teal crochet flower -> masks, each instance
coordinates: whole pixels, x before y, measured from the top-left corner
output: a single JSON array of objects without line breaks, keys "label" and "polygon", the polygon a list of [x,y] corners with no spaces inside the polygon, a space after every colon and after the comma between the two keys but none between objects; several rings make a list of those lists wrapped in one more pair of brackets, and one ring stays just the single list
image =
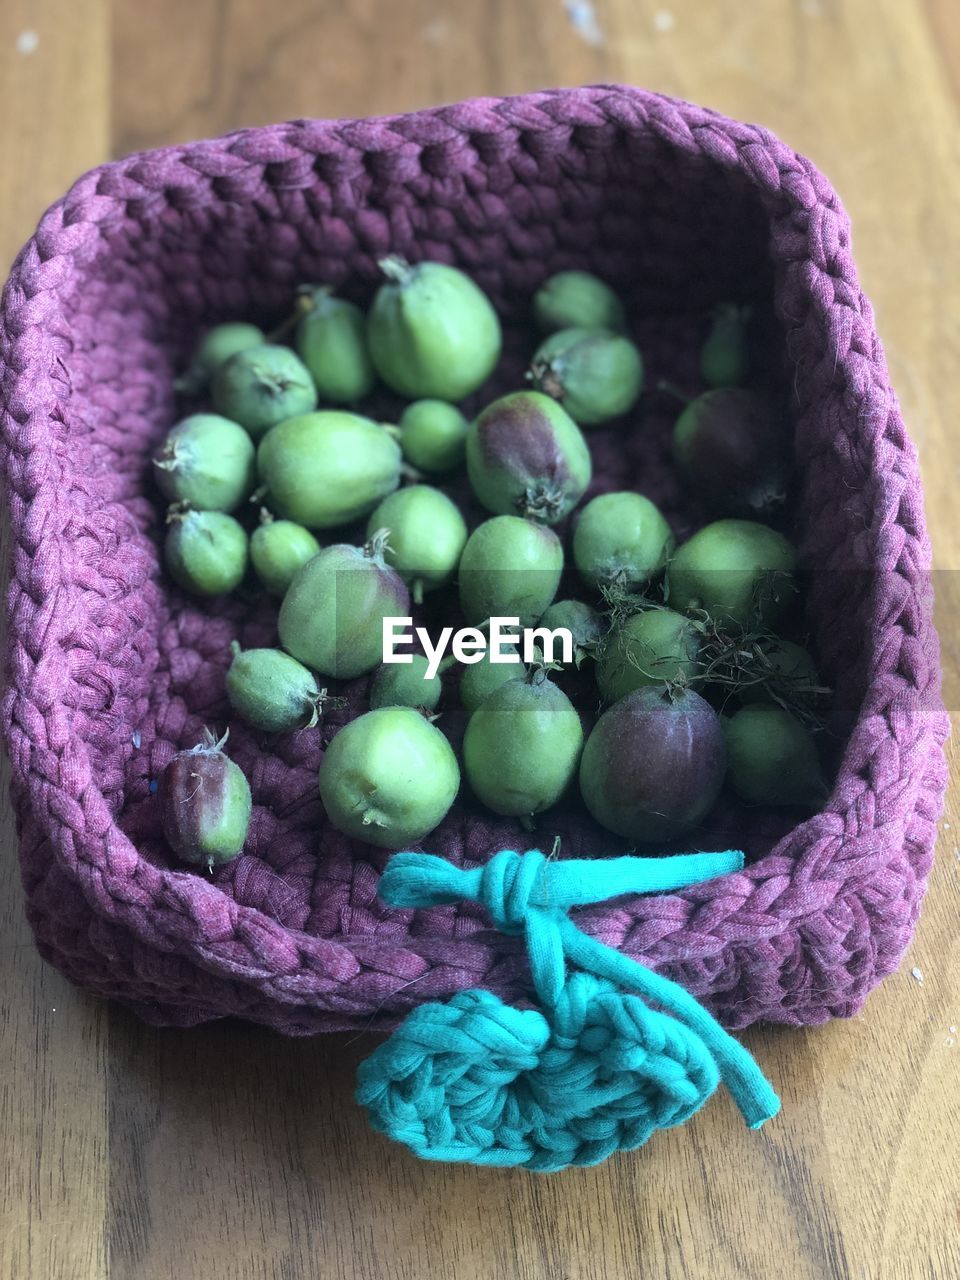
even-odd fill
[{"label": "teal crochet flower", "polygon": [[541,852],[502,851],[483,867],[468,872],[429,854],[395,854],[381,879],[380,896],[394,906],[429,906],[466,898],[482,903],[499,930],[525,936],[539,1009],[516,1009],[485,990],[464,990],[445,1004],[429,1003],[417,1008],[359,1068],[357,1098],[368,1110],[372,1127],[405,1144],[422,1158],[549,1171],[598,1163],[615,1152],[640,1147],[655,1130],[682,1124],[702,1106],[723,1078],[751,1128],[777,1113],[780,1102],[749,1054],[683,988],[580,932],[567,916],[569,908],[629,893],[663,891],[740,869],[744,855],[734,852],[649,859],[628,857],[599,861],[548,861]]}]

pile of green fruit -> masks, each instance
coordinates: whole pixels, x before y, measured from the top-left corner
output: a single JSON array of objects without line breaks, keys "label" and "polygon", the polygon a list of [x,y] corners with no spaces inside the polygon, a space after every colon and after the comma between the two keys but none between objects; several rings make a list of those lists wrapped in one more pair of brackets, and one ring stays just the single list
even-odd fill
[{"label": "pile of green fruit", "polygon": [[[201,597],[232,592],[252,574],[278,603],[279,649],[235,650],[225,688],[236,714],[264,734],[314,728],[321,719],[329,683],[367,676],[369,710],[339,729],[324,753],[318,785],[327,817],[341,832],[390,849],[417,843],[443,820],[461,788],[461,764],[472,794],[489,810],[527,823],[557,803],[577,780],[586,810],[606,829],[633,842],[674,840],[704,820],[725,782],[748,804],[815,805],[825,793],[814,731],[822,688],[810,653],[775,630],[796,610],[795,549],[767,522],[785,500],[790,452],[782,421],[765,395],[741,386],[749,374],[748,316],[741,307],[722,306],[709,318],[700,357],[705,392],[685,404],[674,429],[674,462],[688,490],[714,519],[678,548],[669,524],[651,500],[634,491],[605,493],[587,502],[573,520],[568,559],[559,532],[592,483],[589,431],[632,412],[644,387],[644,358],[626,333],[625,308],[607,284],[582,271],[547,278],[532,301],[541,339],[529,363],[529,387],[495,399],[468,421],[457,405],[485,384],[501,358],[501,325],[495,309],[474,282],[453,266],[389,258],[380,263],[385,278],[366,313],[323,286],[303,288],[289,324],[271,338],[249,323],[220,324],[204,337],[178,389],[208,396],[211,407],[174,425],[153,463],[157,486],[169,504],[164,558],[178,586]],[[443,730],[444,683],[422,654],[405,665],[382,665],[384,618],[412,616],[428,593],[451,595],[450,623],[483,629],[491,617],[518,617],[523,628],[569,629],[575,658],[566,672],[551,660],[465,663],[456,689],[468,719],[459,759]],[[166,838],[185,860],[209,866],[237,855],[246,839],[251,793],[241,772],[212,738],[169,764],[160,788]],[[380,383],[410,403],[388,426],[356,410]],[[464,471],[486,518],[470,530],[464,513],[440,486]],[[360,544],[317,538],[365,520]],[[596,676],[591,706],[575,707],[585,671]],[[555,599],[569,567],[584,598]],[[249,535],[241,513],[260,509],[260,522]],[[583,722],[606,703],[588,735]]]}]

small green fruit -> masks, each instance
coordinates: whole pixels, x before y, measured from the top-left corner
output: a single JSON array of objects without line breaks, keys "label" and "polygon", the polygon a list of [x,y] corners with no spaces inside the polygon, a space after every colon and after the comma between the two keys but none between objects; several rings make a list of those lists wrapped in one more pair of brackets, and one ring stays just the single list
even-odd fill
[{"label": "small green fruit", "polygon": [[509,680],[487,696],[470,717],[463,742],[463,760],[467,778],[480,801],[497,814],[527,818],[556,804],[575,774],[583,745],[583,731],[577,712],[567,696],[540,672],[525,680]]},{"label": "small green fruit", "polygon": [[741,799],[752,804],[816,807],[826,799],[826,789],[814,739],[804,725],[782,708],[774,705],[750,705],[737,712],[724,726],[728,750],[728,780]]},{"label": "small green fruit", "polygon": [[423,655],[413,654],[409,663],[382,665],[376,673],[371,684],[369,702],[371,710],[387,706],[404,706],[433,711],[439,703],[442,690],[442,683],[439,675],[427,676],[428,661]]},{"label": "small green fruit", "polygon": [[563,567],[563,550],[560,541],[551,529],[513,516],[499,516],[484,522],[469,537],[460,560],[459,583],[461,608],[469,623],[479,625],[491,617],[519,617],[521,627],[533,625],[552,601],[557,591]]},{"label": "small green fruit", "polygon": [[421,603],[424,592],[436,589],[450,580],[456,570],[467,539],[467,528],[459,509],[440,490],[424,485],[413,485],[391,494],[374,511],[368,523],[367,536],[371,537],[380,529],[386,529],[388,537],[384,552],[385,559],[411,587],[414,603]]},{"label": "small green fruit", "polygon": [[464,666],[459,688],[461,704],[468,713],[472,714],[491,693],[510,681],[525,679],[528,671],[518,657],[513,661],[494,663],[489,659],[489,650],[478,662]]},{"label": "small green fruit", "polygon": [[317,391],[309,372],[297,355],[285,346],[265,344],[259,347],[238,352],[217,369],[212,386],[213,403],[218,412],[243,426],[257,440],[274,425],[286,419],[312,411],[317,406]]},{"label": "small green fruit", "polygon": [[587,503],[579,517],[573,537],[573,560],[584,581],[591,586],[616,585],[629,590],[644,585],[662,572],[675,546],[675,539],[665,519],[653,502],[638,493],[626,491],[601,495]]},{"label": "small green fruit", "polygon": [[667,571],[667,597],[671,608],[688,613],[703,610],[709,617],[746,628],[759,624],[770,627],[783,615],[795,596],[794,572],[797,560],[795,549],[783,535],[761,524],[742,520],[721,520],[705,526],[678,549]]},{"label": "small green fruit", "polygon": [[634,615],[606,637],[597,662],[596,677],[599,691],[606,702],[613,703],[643,686],[684,683],[697,674],[697,657],[700,645],[700,632],[690,619],[671,610],[653,608]]},{"label": "small green fruit", "polygon": [[553,630],[561,628],[568,630],[573,640],[575,665],[579,668],[586,659],[595,656],[606,631],[605,621],[590,605],[578,600],[556,601],[548,607],[537,623],[538,628]]},{"label": "small green fruit", "polygon": [[443,734],[417,711],[407,707],[390,706],[371,711],[343,726],[326,749],[319,773],[320,796],[330,822],[343,833],[379,847],[398,849],[416,844],[445,818],[459,790],[460,773],[455,754]]},{"label": "small green fruit", "polygon": [[284,595],[297,571],[321,550],[321,545],[309,530],[289,520],[276,520],[265,509],[261,513],[261,523],[250,537],[250,555],[252,564],[258,578],[270,593],[280,598]]},{"label": "small green fruit", "polygon": [[232,707],[250,726],[267,732],[276,733],[311,727],[318,723],[323,697],[315,678],[303,665],[281,650],[264,648],[241,651],[238,644],[234,647],[234,658],[226,678],[226,688]]},{"label": "small green fruit", "polygon": [[298,325],[296,333],[296,347],[315,383],[321,399],[337,404],[351,404],[370,394],[375,384],[375,376],[366,341],[366,322],[363,312],[354,303],[333,296],[332,287],[322,286],[305,289],[302,296],[308,297],[313,305]]},{"label": "small green fruit", "polygon": [[557,402],[537,391],[512,393],[497,400],[481,412],[468,429],[466,456],[470,484],[482,505],[495,514],[517,514],[553,525],[567,515],[579,501],[593,476],[590,451],[578,426]]},{"label": "small green fruit", "polygon": [[622,416],[633,408],[643,388],[644,366],[640,352],[628,338],[608,330],[572,328],[559,331],[546,338],[534,355],[530,375],[535,388],[560,402],[573,419],[582,426],[596,425]]},{"label": "small green fruit", "polygon": [[234,422],[215,414],[197,414],[185,418],[168,433],[163,449],[153,460],[154,474],[159,490],[169,502],[186,503],[198,510],[230,512],[248,497],[253,487],[255,472],[255,450],[248,433]]},{"label": "small green fruit", "polygon": [[214,596],[232,591],[240,585],[246,571],[248,554],[247,533],[235,518],[220,512],[171,509],[168,515],[168,528],[165,544],[165,558],[172,577],[184,589],[197,595]]},{"label": "small green fruit", "polygon": [[343,411],[321,411],[290,418],[269,431],[259,445],[257,460],[259,475],[273,509],[280,515],[312,529],[333,528],[367,515],[380,500],[399,486],[401,457],[399,447],[390,434],[366,418]]},{"label": "small green fruit", "polygon": [[533,305],[535,319],[540,331],[548,333],[577,326],[585,328],[602,328],[618,331],[625,327],[625,316],[622,304],[611,288],[595,276],[587,272],[572,270],[557,273],[548,278],[535,293]]},{"label": "small green fruit", "polygon": [[212,870],[214,866],[232,860],[242,851],[248,832],[252,806],[250,787],[242,771],[221,749],[224,739],[217,743],[208,733],[203,744],[177,754],[163,770],[158,778],[158,799],[164,836],[176,854],[185,861]]},{"label": "small green fruit", "polygon": [[205,387],[220,366],[237,353],[261,346],[266,342],[266,337],[258,326],[240,322],[228,322],[213,327],[204,336],[198,344],[187,373],[176,382],[177,389],[188,394],[195,394]]},{"label": "small green fruit", "polygon": [[760,647],[763,656],[756,669],[763,679],[750,684],[754,670],[749,663],[745,672],[747,683],[737,691],[742,701],[749,704],[760,703],[779,705],[778,698],[809,705],[825,695],[824,687],[813,657],[807,649],[793,642],[778,638],[761,642]]},{"label": "small green fruit", "polygon": [[398,426],[399,439],[404,458],[412,467],[430,473],[444,473],[460,467],[464,463],[468,425],[467,420],[457,407],[440,400],[423,399],[408,405],[400,418]]},{"label": "small green fruit", "polygon": [[747,325],[752,309],[727,302],[717,307],[701,350],[700,364],[702,377],[707,386],[715,388],[740,386],[746,379],[749,371],[749,357],[747,341]]},{"label": "small green fruit", "polygon": [[373,539],[364,549],[340,543],[324,549],[297,572],[281,604],[278,623],[281,645],[304,665],[336,679],[350,679],[372,670],[381,663],[383,642],[383,619],[388,616],[409,617],[410,596],[400,576],[383,561],[382,539]]},{"label": "small green fruit", "polygon": [[478,389],[491,374],[499,358],[502,338],[499,319],[488,298],[469,277],[455,268],[432,261],[411,265],[400,258],[390,257],[379,264],[387,280],[377,292],[368,318],[367,337],[373,363],[382,380],[399,394],[414,399],[426,397],[456,402]]}]

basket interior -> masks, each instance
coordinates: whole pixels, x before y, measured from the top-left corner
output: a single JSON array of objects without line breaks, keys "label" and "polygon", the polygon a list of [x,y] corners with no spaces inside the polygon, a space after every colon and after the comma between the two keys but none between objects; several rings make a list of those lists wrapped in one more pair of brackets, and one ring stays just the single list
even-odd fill
[{"label": "basket interior", "polygon": [[[204,726],[230,730],[230,752],[251,780],[256,810],[245,853],[215,873],[215,883],[238,902],[261,910],[283,925],[321,937],[394,936],[417,925],[378,904],[375,880],[389,854],[348,839],[326,825],[315,782],[324,744],[342,723],[365,710],[366,677],[329,688],[344,699],[318,729],[269,738],[232,719],[223,686],[233,638],[246,647],[276,642],[276,604],[255,591],[210,605],[178,593],[162,569],[163,507],[151,481],[150,460],[168,428],[187,408],[175,402],[171,386],[200,331],[223,319],[252,319],[270,328],[286,316],[297,283],[326,281],[365,304],[377,285],[376,260],[388,252],[455,262],[487,289],[505,324],[502,367],[469,408],[520,385],[534,343],[529,298],[546,274],[580,266],[609,279],[622,295],[647,366],[647,390],[629,420],[588,432],[596,473],[589,494],[632,487],[656,500],[681,539],[706,519],[683,499],[668,448],[677,405],[654,387],[661,378],[697,390],[697,354],[706,310],[717,301],[751,301],[760,319],[759,380],[782,398],[799,430],[797,497],[783,520],[809,562],[830,568],[835,541],[818,544],[816,510],[830,501],[831,445],[816,423],[824,408],[813,379],[791,357],[790,326],[802,318],[784,315],[779,292],[787,262],[781,230],[790,210],[768,204],[746,173],[677,149],[651,134],[625,132],[610,125],[558,145],[548,134],[523,134],[512,144],[478,144],[457,168],[427,147],[405,172],[376,155],[323,156],[294,182],[281,168],[242,198],[214,177],[206,200],[128,201],[126,217],[107,226],[62,314],[62,367],[70,389],[62,427],[68,446],[62,481],[76,515],[62,549],[76,593],[60,639],[73,667],[66,695],[74,738],[87,744],[92,773],[118,823],[144,859],[181,871],[160,839],[152,782],[174,752],[197,743]],[[423,846],[451,858],[483,859],[501,848],[549,848],[559,835],[562,856],[601,856],[623,851],[626,844],[594,825],[575,796],[542,816],[534,835],[481,809],[464,788],[454,810]],[[852,723],[868,674],[869,585],[825,575],[808,592],[807,625],[826,680],[838,689],[835,728]],[[724,796],[704,828],[683,842],[687,848],[744,847],[752,859],[762,856],[804,815],[747,809]],[[464,728],[452,687],[445,693],[442,726],[456,744]],[[449,929],[458,935],[484,927],[477,911],[449,909]],[[468,506],[471,528],[485,516],[461,485],[445,488]],[[398,402],[383,394],[369,409],[386,421],[396,414]],[[585,683],[577,705],[588,723],[599,708]],[[455,592],[444,592],[424,616],[455,607]],[[851,509],[848,534],[852,541],[864,521]]]}]

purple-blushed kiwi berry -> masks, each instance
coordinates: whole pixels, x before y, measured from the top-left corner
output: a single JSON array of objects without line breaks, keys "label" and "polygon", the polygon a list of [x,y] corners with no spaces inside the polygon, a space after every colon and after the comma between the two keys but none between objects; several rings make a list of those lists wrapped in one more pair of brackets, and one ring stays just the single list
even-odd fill
[{"label": "purple-blushed kiwi berry", "polygon": [[471,664],[465,664],[459,687],[459,694],[462,707],[471,715],[493,691],[513,680],[526,679],[527,669],[516,654],[513,659],[506,662],[492,662],[488,650],[479,661]]},{"label": "purple-blushed kiwi berry", "polygon": [[294,658],[279,649],[265,648],[244,650],[234,641],[232,663],[226,677],[226,689],[232,707],[247,724],[266,732],[277,733],[312,727],[318,723],[326,691],[321,691],[313,674]]},{"label": "purple-blushed kiwi berry", "polygon": [[255,441],[282,420],[311,412],[318,404],[317,390],[309,371],[293,350],[281,345],[265,344],[259,347],[241,351],[232,356],[217,369],[212,381],[212,398],[216,411],[245,427]]},{"label": "purple-blushed kiwi berry", "polygon": [[594,275],[584,271],[570,270],[553,274],[536,291],[533,302],[534,317],[538,328],[545,334],[574,327],[607,329],[617,331],[625,328],[625,313],[619,298],[607,284]]},{"label": "purple-blushed kiwi berry", "polygon": [[550,334],[538,348],[531,363],[530,377],[536,389],[559,401],[576,423],[582,426],[597,425],[622,416],[633,408],[643,388],[644,368],[642,357],[636,346],[623,335],[601,329],[569,328]]},{"label": "purple-blushed kiwi berry", "polygon": [[197,345],[187,373],[175,381],[175,389],[186,394],[195,394],[204,388],[219,368],[235,354],[261,346],[266,342],[266,335],[257,325],[241,322],[227,322],[215,326],[206,332]]},{"label": "purple-blushed kiwi berry", "polygon": [[443,473],[451,471],[464,464],[468,421],[456,406],[440,400],[422,399],[408,405],[399,419],[397,434],[404,458],[413,468],[429,473]]},{"label": "purple-blushed kiwi berry", "polygon": [[697,826],[709,813],[723,785],[728,752],[717,712],[701,697],[690,689],[647,687],[637,690],[614,703],[600,718],[585,744],[580,769],[580,789],[588,810],[601,826],[629,840],[643,842],[674,840]]},{"label": "purple-blushed kiwi berry", "polygon": [[194,509],[231,512],[248,497],[253,487],[255,475],[255,449],[249,435],[242,427],[226,418],[213,414],[195,414],[184,419],[171,429],[160,452],[153,460],[154,475],[159,489],[168,502],[190,504]]},{"label": "purple-blushed kiwi berry", "polygon": [[700,646],[700,631],[690,619],[669,609],[650,608],[633,615],[611,631],[604,640],[597,662],[596,678],[599,691],[606,702],[612,703],[645,686],[679,684],[690,681],[698,672],[697,658]]},{"label": "purple-blushed kiwi berry", "polygon": [[485,408],[468,428],[466,452],[468,475],[475,494],[484,507],[495,514],[519,515],[553,525],[567,515],[581,498],[592,477],[591,454],[581,431],[560,404],[539,392],[527,391],[504,396]]},{"label": "purple-blushed kiwi berry", "polygon": [[250,559],[257,577],[271,594],[280,597],[284,595],[297,571],[321,550],[321,545],[311,532],[303,526],[289,520],[275,519],[269,511],[261,509],[261,523],[250,536]]},{"label": "purple-blushed kiwi berry", "polygon": [[783,422],[768,398],[746,389],[722,388],[706,392],[690,402],[677,419],[673,435],[673,458],[685,483],[714,515],[765,518],[782,506],[786,498],[790,474],[788,441]]},{"label": "purple-blushed kiwi berry", "polygon": [[214,866],[232,860],[241,852],[248,834],[252,805],[250,787],[242,771],[222,750],[226,735],[217,742],[208,731],[202,744],[176,754],[159,775],[158,800],[164,837],[175,853],[184,861],[212,870]]},{"label": "purple-blushed kiwi berry", "polygon": [[555,602],[547,608],[537,623],[537,627],[553,631],[562,628],[570,633],[573,644],[573,659],[578,669],[585,660],[596,655],[607,628],[606,620],[588,604],[582,601],[570,599]]},{"label": "purple-blushed kiwi berry", "polygon": [[306,666],[332,678],[350,679],[372,670],[382,662],[383,620],[387,616],[409,617],[410,599],[408,590],[397,572],[388,566],[383,558],[384,536],[376,536],[362,548],[344,544],[329,545],[297,572],[281,604],[278,623],[281,646]]},{"label": "purple-blushed kiwi berry", "polygon": [[592,587],[617,586],[630,590],[645,584],[662,573],[675,546],[675,539],[666,520],[653,502],[638,493],[625,491],[601,495],[588,502],[580,514],[573,536],[573,560],[583,580]]},{"label": "purple-blushed kiwi berry", "polygon": [[300,291],[300,297],[309,307],[296,328],[295,345],[304,364],[311,374],[321,399],[336,404],[351,404],[370,394],[375,384],[375,375],[366,340],[366,319],[360,308],[349,301],[335,297],[331,286],[305,286]]},{"label": "purple-blushed kiwi berry", "polygon": [[519,617],[521,627],[534,625],[555,597],[563,569],[563,550],[559,538],[550,528],[517,517],[504,515],[492,518],[478,526],[469,537],[461,557],[458,576],[461,608],[468,622],[475,626],[484,623],[491,617]]},{"label": "purple-blushed kiwi berry", "polygon": [[257,461],[260,480],[271,508],[282,516],[311,529],[333,528],[367,515],[388,494],[397,488],[400,478],[401,453],[398,445],[391,435],[369,419],[343,410],[314,412],[290,418],[270,430],[259,445]]},{"label": "purple-blushed kiwi berry", "polygon": [[378,670],[372,679],[369,696],[370,709],[388,706],[404,706],[433,711],[439,703],[442,690],[442,683],[439,675],[427,676],[428,661],[422,654],[412,654],[409,662],[384,664]]},{"label": "purple-blushed kiwi berry", "polygon": [[467,526],[459,510],[447,496],[437,489],[426,485],[413,485],[396,491],[379,504],[370,517],[367,530],[368,538],[381,528],[388,530],[388,539],[384,551],[385,559],[410,586],[414,602],[420,604],[424,593],[439,588],[453,577],[467,540]]},{"label": "purple-blushed kiwi berry", "polygon": [[454,267],[434,262],[411,264],[398,257],[387,257],[378,264],[386,279],[376,294],[367,321],[368,347],[377,373],[391,389],[411,399],[428,398],[457,402],[479,388],[490,376],[500,356],[502,339],[499,319],[488,298],[468,276]]},{"label": "purple-blushed kiwi berry", "polygon": [[319,792],[329,820],[341,832],[379,847],[398,849],[416,844],[443,820],[455,800],[460,784],[460,770],[454,753],[444,734],[418,711],[404,706],[389,706],[370,711],[342,727],[326,749],[319,771]]},{"label": "purple-blushed kiwi berry", "polygon": [[205,596],[215,596],[235,590],[244,578],[248,559],[248,536],[242,525],[229,514],[171,507],[167,516],[168,526],[165,543],[165,559],[171,575],[179,586],[192,593]]},{"label": "purple-blushed kiwi berry", "polygon": [[796,591],[794,576],[797,560],[795,548],[783,535],[759,523],[741,520],[721,520],[705,526],[678,548],[667,570],[667,599],[671,608],[688,613],[704,612],[717,622],[748,628],[756,625],[773,626],[793,601]]},{"label": "purple-blushed kiwi berry", "polygon": [[760,805],[817,807],[825,801],[827,793],[814,738],[803,724],[781,707],[773,705],[749,705],[736,712],[724,725],[728,751],[728,781],[739,797],[748,803]]},{"label": "purple-blushed kiwi berry", "polygon": [[529,819],[557,802],[575,775],[583,744],[583,729],[576,710],[567,695],[548,679],[544,670],[534,668],[523,680],[510,680],[486,696],[469,719],[463,743],[464,771],[474,792],[483,804],[500,815]]},{"label": "purple-blushed kiwi berry", "polygon": [[706,337],[701,348],[700,361],[701,374],[707,386],[715,388],[739,386],[745,381],[749,372],[749,357],[747,337],[747,328],[752,308],[731,303],[724,303],[715,308]]}]

